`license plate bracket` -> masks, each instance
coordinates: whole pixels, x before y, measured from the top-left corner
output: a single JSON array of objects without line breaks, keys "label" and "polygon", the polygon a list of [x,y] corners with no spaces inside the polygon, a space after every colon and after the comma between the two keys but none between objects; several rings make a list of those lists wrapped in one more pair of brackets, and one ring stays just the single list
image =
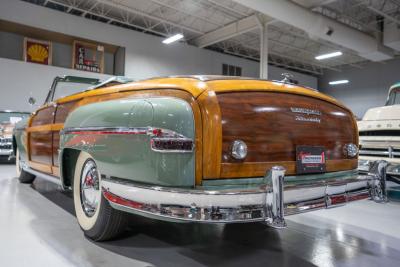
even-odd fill
[{"label": "license plate bracket", "polygon": [[326,152],[324,146],[312,146],[302,145],[296,147],[296,174],[315,173],[322,173],[326,172]]}]

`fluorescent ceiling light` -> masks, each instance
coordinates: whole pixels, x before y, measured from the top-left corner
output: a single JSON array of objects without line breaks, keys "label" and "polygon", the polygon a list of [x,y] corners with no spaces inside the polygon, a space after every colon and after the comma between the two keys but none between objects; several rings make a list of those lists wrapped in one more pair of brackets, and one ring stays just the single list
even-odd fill
[{"label": "fluorescent ceiling light", "polygon": [[184,36],[181,34],[177,34],[175,35],[163,40],[162,43],[167,44],[169,44],[177,41],[183,38]]},{"label": "fluorescent ceiling light", "polygon": [[338,80],[336,81],[330,81],[329,84],[332,85],[346,84],[349,83],[349,80]]},{"label": "fluorescent ceiling light", "polygon": [[320,55],[315,57],[315,59],[320,60],[326,59],[339,56],[343,55],[343,53],[339,51],[335,51],[337,52],[334,52],[326,54]]}]

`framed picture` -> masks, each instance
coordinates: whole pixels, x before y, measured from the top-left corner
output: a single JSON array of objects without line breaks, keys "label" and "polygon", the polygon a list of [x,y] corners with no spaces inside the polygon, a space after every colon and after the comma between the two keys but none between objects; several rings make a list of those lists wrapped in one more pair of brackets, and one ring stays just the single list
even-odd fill
[{"label": "framed picture", "polygon": [[74,69],[93,72],[100,73],[104,73],[104,46],[96,44],[79,41],[73,41],[72,66],[73,70]]},{"label": "framed picture", "polygon": [[51,65],[52,63],[52,44],[50,41],[46,41],[29,38],[25,37],[24,40],[24,54],[23,52],[24,61],[28,62],[41,64],[46,65]]}]

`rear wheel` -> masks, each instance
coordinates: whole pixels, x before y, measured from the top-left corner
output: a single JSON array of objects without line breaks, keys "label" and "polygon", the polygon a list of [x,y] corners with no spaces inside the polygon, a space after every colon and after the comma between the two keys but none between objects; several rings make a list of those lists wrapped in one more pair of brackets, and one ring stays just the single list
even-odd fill
[{"label": "rear wheel", "polygon": [[94,160],[87,152],[81,152],[78,157],[74,174],[73,187],[73,193],[76,216],[79,224],[86,236],[96,241],[102,241],[111,239],[115,237],[123,231],[125,227],[126,218],[126,214],[120,211],[113,209],[103,195],[101,189],[101,176],[97,168],[96,162]]},{"label": "rear wheel", "polygon": [[21,166],[20,155],[20,154],[17,148],[16,153],[16,172],[20,182],[23,183],[31,183],[35,180],[36,176],[23,170]]}]

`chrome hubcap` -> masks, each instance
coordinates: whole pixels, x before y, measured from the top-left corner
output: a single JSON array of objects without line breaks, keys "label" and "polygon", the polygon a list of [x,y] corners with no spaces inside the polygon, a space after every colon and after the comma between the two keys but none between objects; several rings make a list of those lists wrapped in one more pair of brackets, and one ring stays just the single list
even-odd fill
[{"label": "chrome hubcap", "polygon": [[89,159],[85,163],[81,175],[81,185],[80,187],[81,203],[83,210],[88,217],[92,217],[95,213],[98,207],[99,202],[100,198],[99,177],[96,164],[93,160]]}]

